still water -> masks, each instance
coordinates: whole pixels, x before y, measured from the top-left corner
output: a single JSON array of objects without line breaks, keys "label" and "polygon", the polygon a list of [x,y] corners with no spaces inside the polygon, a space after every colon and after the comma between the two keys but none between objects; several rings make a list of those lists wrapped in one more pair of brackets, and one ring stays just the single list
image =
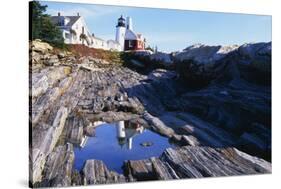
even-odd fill
[{"label": "still water", "polygon": [[154,132],[144,128],[140,126],[133,126],[123,121],[109,124],[107,123],[103,124],[97,127],[95,131],[96,135],[93,137],[87,137],[83,145],[74,149],[75,156],[75,160],[74,165],[77,170],[81,170],[86,160],[91,159],[96,159],[101,160],[105,163],[109,170],[113,170],[119,173],[123,173],[122,167],[124,160],[137,160],[149,158],[155,156],[160,156],[165,149],[169,147],[173,147],[173,144],[169,143],[168,138],[162,136]]}]

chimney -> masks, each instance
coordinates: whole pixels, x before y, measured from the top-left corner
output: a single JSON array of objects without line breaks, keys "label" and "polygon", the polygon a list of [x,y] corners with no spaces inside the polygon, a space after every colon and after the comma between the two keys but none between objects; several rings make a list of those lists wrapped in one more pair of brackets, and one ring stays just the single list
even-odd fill
[{"label": "chimney", "polygon": [[80,16],[78,11],[77,16]]},{"label": "chimney", "polygon": [[127,29],[133,30],[132,22],[132,18],[131,17],[127,17],[126,22],[127,20]]},{"label": "chimney", "polygon": [[61,14],[62,13],[58,12],[58,16],[61,16]]}]

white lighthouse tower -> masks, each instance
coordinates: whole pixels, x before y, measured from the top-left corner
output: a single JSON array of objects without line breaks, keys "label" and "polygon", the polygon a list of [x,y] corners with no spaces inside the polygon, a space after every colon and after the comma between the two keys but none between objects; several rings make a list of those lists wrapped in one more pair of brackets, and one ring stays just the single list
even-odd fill
[{"label": "white lighthouse tower", "polygon": [[118,42],[119,43],[121,47],[121,51],[125,50],[124,49],[125,37],[126,29],[126,25],[125,21],[126,22],[122,15],[121,16],[118,20],[118,22],[116,28],[116,40],[115,38],[116,42]]}]

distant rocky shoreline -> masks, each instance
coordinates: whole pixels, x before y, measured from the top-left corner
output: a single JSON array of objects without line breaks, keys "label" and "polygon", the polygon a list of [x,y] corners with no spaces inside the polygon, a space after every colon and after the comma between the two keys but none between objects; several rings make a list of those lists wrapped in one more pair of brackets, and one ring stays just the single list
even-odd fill
[{"label": "distant rocky shoreline", "polygon": [[[30,42],[30,128],[31,132],[30,153],[30,184],[35,187],[58,186],[68,186],[128,182],[148,180],[165,180],[174,179],[271,173],[271,43],[259,43],[228,47],[196,45],[187,48],[183,51],[169,54],[160,52],[152,53],[148,51],[138,52],[117,52],[90,50],[83,47],[73,47],[68,50],[56,49],[46,43],[37,40]],[[130,160],[124,163],[124,174],[120,174],[108,169],[104,162],[93,159],[86,161],[82,171],[75,170],[73,164],[75,157],[73,149],[75,145],[80,144],[87,132],[98,126],[97,121],[108,122],[122,121],[123,120],[138,121],[146,128],[165,136],[174,141],[177,147],[166,149],[161,156],[142,160]]]}]

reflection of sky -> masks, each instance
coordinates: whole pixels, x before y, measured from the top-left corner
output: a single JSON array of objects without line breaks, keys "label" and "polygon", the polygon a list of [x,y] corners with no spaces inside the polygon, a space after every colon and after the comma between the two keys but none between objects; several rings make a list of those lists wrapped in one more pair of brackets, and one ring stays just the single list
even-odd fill
[{"label": "reflection of sky", "polygon": [[264,42],[271,41],[271,17],[269,16],[223,13],[217,13],[197,11],[187,11],[162,9],[140,8],[116,6],[108,6],[87,4],[56,2],[41,2],[48,5],[47,13],[51,15],[56,15],[60,11],[64,15],[76,15],[78,11],[85,19],[90,31],[99,37],[106,39],[115,39],[115,28],[117,19],[121,14],[131,16],[133,20],[133,27],[135,31],[144,34],[149,44],[153,46],[157,45],[159,50],[172,51],[181,50],[194,43],[200,43],[214,45],[242,44],[248,42]]},{"label": "reflection of sky", "polygon": [[[90,137],[87,142],[87,143],[83,149],[76,148],[74,149],[75,155],[75,161],[74,165],[76,169],[81,170],[86,160],[91,159],[95,159],[102,160],[110,170],[113,170],[122,173],[122,167],[124,160],[134,160],[145,159],[154,156],[160,156],[165,149],[172,146],[170,145],[167,138],[159,135],[149,130],[146,130],[141,134],[134,136],[133,141],[133,146],[130,151],[126,146],[121,147],[118,143],[116,133],[116,126],[113,124],[105,124],[96,128],[96,137]],[[153,145],[149,147],[144,147],[139,144],[143,142],[153,142]]]}]

